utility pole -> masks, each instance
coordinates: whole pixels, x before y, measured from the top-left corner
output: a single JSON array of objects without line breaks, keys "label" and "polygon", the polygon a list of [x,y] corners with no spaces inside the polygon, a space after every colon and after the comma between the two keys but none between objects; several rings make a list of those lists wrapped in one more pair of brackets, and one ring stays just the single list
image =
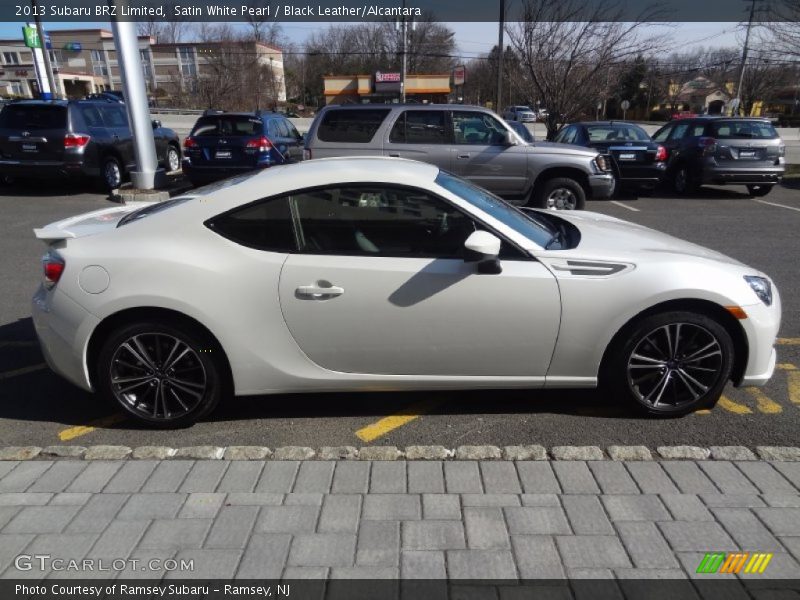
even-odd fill
[{"label": "utility pole", "polygon": [[746,35],[743,50],[739,73],[736,97],[735,107],[731,112],[733,117],[735,112],[738,114],[741,104],[741,95],[746,62],[748,54],[751,29],[755,10],[756,0],[749,0],[751,4],[746,31]]},{"label": "utility pole", "polygon": [[60,95],[59,91],[56,87],[48,49],[42,25],[38,13],[38,9],[37,0],[31,0],[34,15],[34,19],[41,46],[45,68],[46,77],[52,94],[54,98],[58,98]]},{"label": "utility pole", "polygon": [[495,111],[499,114],[502,109],[501,107],[502,99],[502,85],[504,54],[504,31],[505,9],[505,0],[499,0],[500,8],[499,17],[498,40],[498,61],[497,84],[497,94]]}]

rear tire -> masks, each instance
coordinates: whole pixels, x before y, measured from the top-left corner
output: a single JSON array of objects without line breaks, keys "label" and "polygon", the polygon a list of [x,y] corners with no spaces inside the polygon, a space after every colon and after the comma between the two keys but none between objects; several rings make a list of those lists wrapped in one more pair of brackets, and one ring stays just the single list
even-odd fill
[{"label": "rear tire", "polygon": [[98,356],[96,378],[98,393],[136,420],[151,427],[163,429],[186,427],[209,414],[229,390],[224,363],[219,346],[204,333],[183,325],[176,326],[158,321],[145,321],[123,326],[111,333],[103,345]]},{"label": "rear tire", "polygon": [[678,194],[685,196],[696,192],[699,186],[695,182],[690,171],[686,165],[678,165],[675,170],[672,176],[672,183],[674,191]]},{"label": "rear tire", "polygon": [[114,156],[106,156],[103,160],[101,166],[101,180],[104,191],[111,191],[120,187],[123,179],[123,172],[119,161]]},{"label": "rear tire", "polygon": [[752,196],[757,197],[761,197],[765,196],[770,193],[773,187],[772,183],[767,185],[747,185],[748,193]]},{"label": "rear tire", "polygon": [[585,210],[586,194],[580,183],[573,179],[564,177],[557,177],[544,181],[538,190],[534,189],[531,201],[528,205],[537,208],[543,208],[561,210]]},{"label": "rear tire", "polygon": [[621,333],[604,362],[601,383],[613,396],[633,404],[640,412],[659,417],[681,416],[702,409],[709,409],[716,404],[731,374],[735,349],[730,334],[717,320],[703,314],[684,311],[674,311],[647,316],[634,323]]}]

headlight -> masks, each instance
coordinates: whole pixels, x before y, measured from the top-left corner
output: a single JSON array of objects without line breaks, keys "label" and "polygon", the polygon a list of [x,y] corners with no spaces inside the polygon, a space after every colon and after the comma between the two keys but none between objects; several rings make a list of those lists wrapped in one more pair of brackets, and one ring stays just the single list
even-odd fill
[{"label": "headlight", "polygon": [[602,155],[598,155],[594,160],[596,166],[598,170],[602,172],[606,172],[610,171],[610,167],[606,156]]},{"label": "headlight", "polygon": [[768,279],[757,276],[744,276],[745,280],[758,297],[765,305],[770,306],[773,300],[771,283]]}]

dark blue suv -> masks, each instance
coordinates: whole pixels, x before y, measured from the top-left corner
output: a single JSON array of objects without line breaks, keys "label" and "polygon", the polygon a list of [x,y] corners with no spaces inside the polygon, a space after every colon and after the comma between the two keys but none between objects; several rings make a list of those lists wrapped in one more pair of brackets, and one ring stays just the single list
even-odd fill
[{"label": "dark blue suv", "polygon": [[207,111],[198,120],[184,143],[183,172],[193,185],[201,185],[249,171],[303,160],[303,138],[294,126],[283,114],[274,112],[236,113],[226,113],[218,111]]}]

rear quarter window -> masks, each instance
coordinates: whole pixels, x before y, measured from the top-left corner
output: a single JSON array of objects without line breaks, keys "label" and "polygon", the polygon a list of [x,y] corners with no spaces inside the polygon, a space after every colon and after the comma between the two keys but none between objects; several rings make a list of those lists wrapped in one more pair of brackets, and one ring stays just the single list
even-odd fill
[{"label": "rear quarter window", "polygon": [[317,137],[321,142],[370,143],[383,122],[389,113],[391,109],[371,109],[367,110],[330,110],[324,114],[317,131]]},{"label": "rear quarter window", "polygon": [[0,113],[0,127],[11,129],[29,130],[66,129],[67,125],[67,112],[65,106],[31,105],[7,105]]},{"label": "rear quarter window", "polygon": [[296,240],[287,196],[261,201],[220,215],[208,221],[207,226],[220,235],[240,245],[260,250],[286,253],[296,251]]},{"label": "rear quarter window", "polygon": [[711,127],[711,135],[716,138],[723,139],[733,139],[737,138],[752,139],[773,139],[779,137],[771,123],[758,121],[723,121],[721,122],[713,123]]}]

